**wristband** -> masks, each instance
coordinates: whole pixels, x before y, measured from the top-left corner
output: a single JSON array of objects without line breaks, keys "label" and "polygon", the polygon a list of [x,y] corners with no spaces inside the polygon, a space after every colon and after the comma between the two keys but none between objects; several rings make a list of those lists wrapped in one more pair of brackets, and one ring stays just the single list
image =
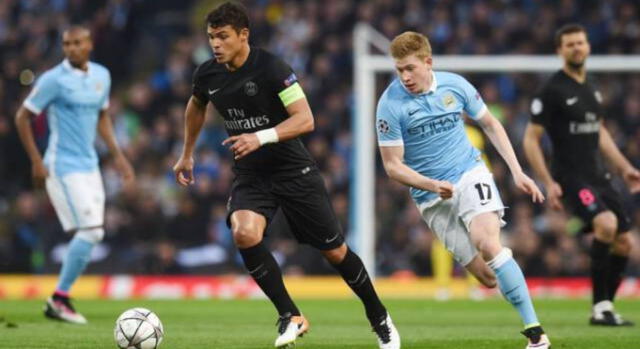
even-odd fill
[{"label": "wristband", "polygon": [[262,130],[256,132],[256,135],[259,141],[260,145],[262,145],[270,143],[275,143],[279,141],[278,133],[274,127],[268,129]]}]

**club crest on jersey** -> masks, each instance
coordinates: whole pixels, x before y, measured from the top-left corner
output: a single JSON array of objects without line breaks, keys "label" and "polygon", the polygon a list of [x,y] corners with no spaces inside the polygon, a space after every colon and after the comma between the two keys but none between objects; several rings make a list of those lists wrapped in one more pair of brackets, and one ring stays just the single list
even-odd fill
[{"label": "club crest on jersey", "polygon": [[442,101],[445,107],[445,108],[449,108],[453,106],[455,106],[456,101],[454,97],[451,93],[450,93],[443,95]]},{"label": "club crest on jersey", "polygon": [[246,95],[251,97],[256,95],[258,92],[258,86],[255,82],[251,81],[250,81],[245,84],[244,89]]},{"label": "club crest on jersey", "polygon": [[378,122],[378,132],[382,134],[386,134],[391,130],[387,121],[383,119],[379,119]]},{"label": "club crest on jersey", "polygon": [[296,73],[293,73],[287,77],[284,81],[284,85],[287,86],[287,87],[292,85],[298,80],[296,75],[294,74]]},{"label": "club crest on jersey", "polygon": [[97,92],[101,92],[103,90],[103,86],[102,83],[98,82],[97,82],[95,86],[95,88]]}]

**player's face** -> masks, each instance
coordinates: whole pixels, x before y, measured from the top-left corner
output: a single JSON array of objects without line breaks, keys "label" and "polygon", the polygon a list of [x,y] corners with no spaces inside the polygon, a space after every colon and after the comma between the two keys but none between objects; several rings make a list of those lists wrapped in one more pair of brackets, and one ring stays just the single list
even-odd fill
[{"label": "player's face", "polygon": [[561,44],[557,50],[559,55],[564,59],[565,63],[573,67],[578,68],[582,67],[590,52],[590,46],[585,33],[583,32],[576,32],[562,35],[561,40]]},{"label": "player's face", "polygon": [[213,51],[215,58],[218,63],[225,64],[231,62],[241,50],[243,46],[248,42],[248,29],[244,28],[238,33],[231,25],[226,25],[222,27],[213,28],[209,26],[207,30],[210,45]]},{"label": "player's face", "polygon": [[73,66],[83,66],[88,61],[93,45],[88,31],[80,30],[72,30],[64,33],[63,38],[63,53]]},{"label": "player's face", "polygon": [[421,93],[426,91],[428,86],[427,85],[430,80],[430,77],[432,69],[432,57],[420,58],[413,54],[405,57],[400,59],[395,59],[395,63],[396,71],[401,81],[406,88],[408,90],[412,93]]}]

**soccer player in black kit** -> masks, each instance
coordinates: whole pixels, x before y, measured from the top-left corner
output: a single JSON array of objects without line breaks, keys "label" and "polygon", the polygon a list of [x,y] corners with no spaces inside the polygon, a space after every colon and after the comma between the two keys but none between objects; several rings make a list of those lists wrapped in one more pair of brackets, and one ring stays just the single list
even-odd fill
[{"label": "soccer player in black kit", "polygon": [[[604,162],[605,158],[624,180],[632,193],[640,192],[640,174],[618,149],[603,122],[602,96],[586,76],[585,61],[591,51],[585,29],[578,24],[569,24],[559,29],[555,38],[557,52],[564,60],[563,69],[556,72],[542,88],[531,104],[532,117],[525,134],[524,147],[528,159],[538,177],[545,183],[548,201],[553,209],[561,209],[565,205],[586,223],[585,231],[595,233],[590,251],[593,298],[591,325],[618,326],[634,325],[629,321],[625,320],[614,310],[613,302],[627,264],[631,248],[630,232],[630,219],[618,193],[612,186]],[[540,144],[541,135],[546,131],[549,136],[554,150],[551,174],[547,168]]]},{"label": "soccer player in black kit", "polygon": [[297,240],[317,248],[336,269],[365,306],[366,314],[378,339],[379,347],[385,349],[400,349],[400,338],[387,311],[379,299],[361,259],[347,247],[320,174],[299,136],[314,130],[313,116],[303,91],[292,69],[279,58],[264,50],[249,45],[249,21],[244,6],[227,1],[207,15],[207,32],[214,57],[200,65],[194,73],[193,93],[186,107],[185,138],[183,153],[174,168],[177,182],[185,187],[193,183],[193,154],[195,142],[203,124],[207,104],[211,103],[216,115],[223,118],[225,127],[230,136],[223,142],[234,155],[234,180],[228,205],[228,219],[235,243],[251,276],[272,302],[279,313],[278,332],[275,348],[289,348],[295,346],[296,339],[308,330],[309,324],[291,299],[284,285],[280,268],[263,241],[263,235],[276,210],[280,208]]}]

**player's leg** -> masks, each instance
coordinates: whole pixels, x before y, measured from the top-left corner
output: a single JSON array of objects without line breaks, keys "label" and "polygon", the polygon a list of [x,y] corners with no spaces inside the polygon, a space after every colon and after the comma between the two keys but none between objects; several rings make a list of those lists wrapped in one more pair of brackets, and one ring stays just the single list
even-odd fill
[{"label": "player's leg", "polygon": [[486,287],[493,288],[497,286],[497,281],[495,273],[493,271],[487,264],[480,254],[476,254],[476,255],[471,261],[471,262],[465,265],[465,269],[469,272],[470,276],[472,277]]},{"label": "player's leg", "polygon": [[499,289],[504,296],[517,310],[522,320],[525,329],[522,333],[528,338],[528,348],[546,349],[550,347],[550,343],[541,326],[536,315],[523,272],[513,258],[511,250],[502,246],[500,239],[500,232],[502,224],[501,218],[505,208],[491,174],[484,166],[478,167],[464,175],[459,184],[459,192],[455,199],[456,211],[469,233],[472,243],[479,252],[481,257],[495,273]]},{"label": "player's leg", "polygon": [[615,190],[608,182],[602,189],[602,201],[615,215],[617,219],[617,226],[616,235],[612,243],[609,256],[608,298],[612,303],[622,281],[625,270],[627,266],[632,247],[630,231],[632,226],[629,213],[621,199],[622,195]]},{"label": "player's leg", "polygon": [[87,320],[76,311],[71,303],[69,295],[71,288],[78,278],[84,271],[90,260],[92,250],[104,237],[103,223],[104,211],[104,192],[100,173],[96,171],[91,173],[83,173],[71,174],[61,178],[57,177],[51,177],[47,179],[46,186],[49,196],[65,231],[74,233],[63,261],[56,290],[48,300],[45,309],[45,316],[83,325]]},{"label": "player's leg", "polygon": [[549,348],[550,344],[538,320],[528,289],[524,275],[518,264],[513,258],[511,250],[502,246],[499,239],[500,229],[500,218],[496,212],[485,212],[477,215],[471,219],[469,226],[471,238],[482,257],[495,273],[501,293],[517,310],[522,320],[525,329],[523,333],[529,340],[528,348]]},{"label": "player's leg", "polygon": [[234,241],[241,255],[247,270],[254,280],[275,306],[279,314],[278,327],[279,335],[275,343],[275,347],[285,347],[295,342],[297,337],[308,331],[309,324],[300,312],[288,293],[284,284],[281,270],[277,262],[263,241],[263,234],[267,225],[266,217],[250,210],[239,210],[233,212],[230,217],[231,227]]},{"label": "player's leg", "polygon": [[309,325],[302,315],[286,290],[279,265],[263,241],[265,229],[277,210],[277,203],[275,198],[269,191],[271,185],[270,181],[262,177],[248,176],[237,176],[232,186],[228,208],[229,214],[227,222],[232,231],[234,242],[238,249],[247,270],[256,283],[275,306],[279,314],[278,325],[278,336],[275,343],[276,347],[284,348],[295,343],[295,339],[307,330]]},{"label": "player's leg", "polygon": [[617,235],[612,245],[610,257],[610,267],[611,271],[609,277],[609,299],[613,302],[616,294],[623,279],[623,276],[627,266],[632,247],[631,234],[628,230]]},{"label": "player's leg", "polygon": [[294,316],[300,316],[300,312],[290,297],[285,287],[280,268],[272,254],[263,242],[263,234],[267,224],[266,218],[261,214],[248,210],[237,210],[232,213],[230,217],[231,226],[234,242],[238,249],[242,258],[246,268],[254,280],[272,302],[281,316],[285,316],[288,314]]},{"label": "player's leg", "polygon": [[378,338],[380,348],[389,349],[395,349],[400,347],[400,339],[388,313],[377,295],[367,271],[361,259],[345,245],[343,235],[322,179],[319,173],[313,171],[305,175],[288,180],[279,181],[275,188],[280,199],[282,210],[297,240],[302,243],[307,243],[318,249],[329,262],[340,274],[347,284],[361,300],[365,308],[366,314]]},{"label": "player's leg", "polygon": [[615,239],[616,233],[618,229],[618,220],[613,212],[609,211],[605,211],[597,214],[592,220],[593,234],[594,234],[590,252],[591,258],[591,277],[593,297],[594,317],[598,317],[603,311],[607,311],[610,304],[609,297],[609,281],[610,257],[611,245]]}]

